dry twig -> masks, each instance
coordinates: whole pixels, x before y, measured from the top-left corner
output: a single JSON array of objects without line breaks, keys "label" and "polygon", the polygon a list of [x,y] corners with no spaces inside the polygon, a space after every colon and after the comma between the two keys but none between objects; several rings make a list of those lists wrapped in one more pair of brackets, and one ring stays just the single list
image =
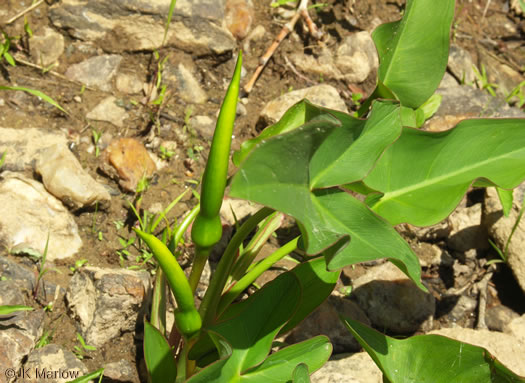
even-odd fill
[{"label": "dry twig", "polygon": [[308,0],[301,0],[296,12],[290,21],[283,26],[283,27],[264,55],[261,57],[260,62],[253,75],[243,89],[246,94],[249,94],[252,90],[263,69],[278,47],[282,42],[294,28],[298,20],[302,17],[305,21],[312,36],[318,39],[322,36],[322,33],[313,22],[308,13],[307,8]]},{"label": "dry twig", "polygon": [[478,317],[476,329],[487,329],[487,326],[485,320],[486,311],[487,297],[488,284],[493,275],[493,271],[494,269],[492,264],[488,269],[487,272],[481,280],[477,284],[479,291]]},{"label": "dry twig", "polygon": [[18,63],[31,68],[38,69],[43,72],[48,73],[56,77],[74,84],[80,85],[85,87],[85,89],[92,90],[99,90],[94,88],[93,88],[74,80],[72,80],[61,74],[57,72],[51,70],[45,71],[46,68],[43,67],[24,60],[20,58],[21,57],[15,55],[15,61]]},{"label": "dry twig", "polygon": [[491,0],[487,0],[487,2],[483,11],[482,18],[481,17],[481,21],[482,23],[485,17],[489,7],[491,3]]},{"label": "dry twig", "polygon": [[12,23],[22,16],[36,8],[44,2],[46,0],[40,0],[38,1],[29,7],[25,9],[16,15],[14,16],[5,23],[5,25],[8,25]]}]

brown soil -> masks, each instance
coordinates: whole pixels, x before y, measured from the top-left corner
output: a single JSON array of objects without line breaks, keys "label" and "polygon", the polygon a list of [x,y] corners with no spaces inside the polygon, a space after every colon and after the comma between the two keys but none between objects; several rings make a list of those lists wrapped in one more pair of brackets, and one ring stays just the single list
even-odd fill
[{"label": "brown soil", "polygon": [[[160,125],[171,128],[159,129],[151,124],[149,113],[154,110],[141,104],[139,99],[120,94],[114,94],[127,106],[132,117],[127,120],[124,128],[120,129],[108,123],[86,121],[85,115],[108,95],[104,92],[88,89],[82,92],[80,86],[39,70],[22,65],[1,67],[0,84],[14,84],[43,91],[64,106],[71,113],[67,117],[49,105],[30,96],[17,98],[5,93],[0,95],[6,102],[0,109],[1,127],[45,127],[65,131],[74,143],[72,147],[84,168],[97,177],[103,177],[99,172],[100,158],[86,151],[91,144],[92,129],[116,136],[135,137],[147,144],[155,136],[178,142],[178,148],[165,167],[152,179],[149,189],[145,192],[141,206],[145,211],[158,202],[164,207],[189,187],[198,190],[197,184],[202,173],[209,144],[185,129],[185,114],[215,116],[224,93],[224,84],[233,71],[234,60],[212,57],[192,57],[211,101],[204,105],[188,105],[180,101],[173,91],[162,107],[163,116],[159,120]],[[131,229],[138,222],[129,208],[129,203],[135,196],[120,191],[107,210],[85,210],[74,213],[84,245],[76,258],[53,265],[61,273],[50,271],[43,279],[65,287],[73,274],[69,269],[77,259],[86,259],[89,265],[104,267],[137,267],[153,270],[152,262],[143,263],[142,253],[136,242],[127,249],[131,255],[126,259],[119,259],[117,251],[122,249],[119,238],[126,240],[134,236]],[[510,11],[503,11],[506,0],[493,0],[483,20],[482,15],[486,0],[458,0],[452,38],[476,57],[480,49],[488,49],[511,66],[520,70],[525,67],[525,51],[522,38],[524,21]],[[265,103],[292,89],[298,89],[311,85],[297,75],[287,66],[285,57],[293,53],[315,54],[320,44],[312,39],[299,22],[294,33],[283,42],[263,72],[249,98],[247,114],[236,119],[234,150],[246,139],[254,136],[258,129],[258,115]],[[398,19],[405,2],[401,0],[323,0],[326,5],[310,11],[314,21],[326,34],[325,44],[333,45],[352,32],[369,29],[380,20],[384,22]],[[83,361],[91,372],[108,362],[126,359],[139,366],[142,355],[140,338],[128,333],[93,352],[89,352]],[[52,311],[46,315],[45,329],[53,331],[52,342],[60,344],[71,350],[77,345],[75,323],[69,316],[63,301],[59,301]],[[140,53],[125,53],[121,71],[135,74],[144,81],[149,80],[155,71],[150,52]],[[256,23],[264,26],[270,36],[276,36],[282,26],[268,2],[254,1]],[[246,81],[258,64],[259,58],[271,43],[270,37],[266,41],[252,42],[250,51],[245,53]],[[48,4],[44,3],[37,12],[29,13],[27,19],[35,32],[44,26],[51,26],[47,17]],[[169,220],[175,220],[195,205],[197,200],[188,192],[183,199],[168,215]],[[74,54],[62,56],[60,66],[52,70],[61,74],[72,64],[82,61],[88,56],[76,50]],[[0,7],[9,17],[24,9],[20,1],[6,0]],[[351,92],[345,83],[334,81],[327,81],[341,91],[348,106],[352,107]],[[4,29],[11,36],[23,36],[23,18]],[[174,49],[163,49],[161,55],[169,55],[173,63],[188,57]],[[373,77],[363,84],[355,84],[367,94],[371,92],[375,84]],[[449,287],[437,273],[436,289]],[[187,151],[203,145],[203,150],[190,158]],[[24,56],[27,47],[21,42],[18,55]],[[74,42],[66,32],[62,31],[66,39],[66,47]],[[518,32],[509,34],[508,25],[513,26]],[[110,181],[114,190],[120,190],[117,183]],[[74,96],[80,96],[82,101],[77,103]],[[314,84],[321,79],[309,78]]]}]

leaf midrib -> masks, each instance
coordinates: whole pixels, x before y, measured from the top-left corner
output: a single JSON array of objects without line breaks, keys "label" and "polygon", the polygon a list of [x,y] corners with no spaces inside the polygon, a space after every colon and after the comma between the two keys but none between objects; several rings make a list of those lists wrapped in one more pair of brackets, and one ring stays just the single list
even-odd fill
[{"label": "leaf midrib", "polygon": [[[336,222],[340,224],[342,227],[346,229],[346,233],[338,233],[344,236],[350,233],[350,242],[352,241],[352,237],[359,239],[363,243],[367,244],[373,250],[380,254],[384,254],[384,251],[380,249],[371,243],[367,240],[363,239],[363,237],[354,231],[347,227],[345,223],[344,223],[337,217],[328,209],[323,206],[312,193],[312,201],[315,206],[320,210],[322,210],[322,214],[324,214],[328,216]],[[372,212],[369,213],[373,214]]]},{"label": "leaf midrib", "polygon": [[[505,154],[487,159],[476,163],[470,166],[460,168],[455,171],[439,176],[424,180],[424,181],[389,192],[385,192],[383,196],[372,208],[374,210],[386,202],[402,195],[418,190],[423,189],[436,184],[440,184],[442,181],[453,178],[462,174],[463,173],[468,173],[493,162],[495,162],[511,156],[515,153],[522,152],[525,148],[519,148],[519,149],[505,153]],[[470,181],[483,176],[480,175],[470,180]],[[364,182],[366,183],[366,178]]]},{"label": "leaf midrib", "polygon": [[400,28],[402,24],[406,25],[405,21],[405,17],[408,19],[413,11],[414,5],[412,5],[408,13],[407,13],[399,20],[393,23],[400,23],[396,29],[398,31],[399,35],[398,39],[392,52],[392,56],[384,76],[383,83],[388,86],[388,78],[396,58],[400,49],[400,43],[399,43],[403,36],[405,32],[405,27],[400,33]]}]

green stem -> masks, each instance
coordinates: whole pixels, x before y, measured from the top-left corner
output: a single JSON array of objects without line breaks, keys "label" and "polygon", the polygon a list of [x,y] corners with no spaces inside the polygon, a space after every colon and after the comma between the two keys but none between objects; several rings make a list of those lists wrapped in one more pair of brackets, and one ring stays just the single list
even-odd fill
[{"label": "green stem", "polygon": [[166,216],[171,209],[183,198],[188,191],[190,189],[186,190],[182,193],[169,204],[168,207],[161,212],[155,221],[152,225],[149,231],[151,232],[155,231],[156,228],[159,224]]},{"label": "green stem", "polygon": [[238,259],[233,268],[231,275],[231,280],[236,281],[243,277],[246,271],[269,238],[281,225],[284,214],[279,212],[275,212],[264,220],[261,224],[259,229],[253,237],[247,246],[240,254]]},{"label": "green stem", "polygon": [[137,234],[148,246],[152,251],[159,264],[163,270],[169,283],[175,297],[178,307],[175,313],[175,317],[177,325],[181,333],[186,337],[188,337],[199,331],[201,327],[201,319],[195,307],[192,290],[182,269],[173,255],[163,242],[154,236],[137,229],[134,230]]},{"label": "green stem", "polygon": [[184,219],[177,229],[173,235],[173,239],[174,247],[176,248],[180,242],[184,234],[190,225],[194,220],[200,211],[200,205],[196,205]]},{"label": "green stem", "polygon": [[231,239],[223,255],[211,280],[208,288],[199,309],[204,324],[209,324],[215,318],[216,308],[236,257],[237,251],[242,243],[258,224],[268,216],[274,212],[271,208],[264,207],[247,220],[239,229]]},{"label": "green stem", "polygon": [[166,334],[166,280],[165,275],[160,266],[158,266],[157,269],[151,308],[151,318],[150,323],[154,326],[164,335]]},{"label": "green stem", "polygon": [[278,261],[293,251],[297,248],[299,237],[297,237],[289,242],[267,257],[258,263],[245,275],[228,290],[222,297],[217,309],[218,316],[220,316],[229,305],[247,288],[261,275]]},{"label": "green stem", "polygon": [[211,248],[206,248],[196,247],[195,257],[194,258],[191,271],[189,278],[189,284],[194,294],[198,284],[204,268],[211,251]]}]

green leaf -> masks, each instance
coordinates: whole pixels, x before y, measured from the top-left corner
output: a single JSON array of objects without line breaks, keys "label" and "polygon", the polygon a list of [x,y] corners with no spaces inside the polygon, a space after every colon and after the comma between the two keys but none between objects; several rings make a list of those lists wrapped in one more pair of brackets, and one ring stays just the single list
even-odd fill
[{"label": "green leaf", "polygon": [[504,189],[496,187],[499,199],[502,205],[503,211],[505,217],[508,217],[512,208],[513,204],[513,189]]},{"label": "green leaf", "polygon": [[1,305],[0,308],[0,316],[7,315],[20,311],[29,311],[33,310],[33,308],[29,306],[19,305]]},{"label": "green leaf", "polygon": [[415,110],[411,108],[402,106],[401,109],[401,115],[402,125],[408,127],[416,128],[418,120],[417,115]]},{"label": "green leaf", "polygon": [[4,90],[23,91],[38,97],[47,102],[61,111],[66,114],[68,114],[66,110],[61,107],[57,102],[50,97],[48,96],[44,93],[38,90],[23,87],[15,86],[0,86],[0,90]]},{"label": "green leaf", "polygon": [[444,74],[448,60],[450,28],[453,20],[455,0],[408,0],[404,14],[402,19],[396,22],[384,24],[375,29],[372,36],[377,48],[380,60],[378,75],[380,81],[394,93],[403,105],[416,109],[432,95],[438,86]]},{"label": "green leaf", "polygon": [[306,366],[306,374],[304,370],[298,372],[303,378],[302,382],[309,382],[308,376],[308,372],[313,373],[325,364],[332,352],[332,346],[329,340],[324,336],[318,336],[308,340],[285,348],[269,356],[262,364],[251,370],[242,376],[241,383],[256,383],[279,382],[285,382],[289,381],[293,378],[295,383],[295,371],[299,363]]},{"label": "green leaf", "polygon": [[[302,293],[300,298],[297,303],[297,307],[292,316],[278,334],[283,334],[292,329],[299,323],[327,298],[333,290],[339,278],[340,271],[327,271],[325,259],[320,257],[313,260],[306,262],[300,264],[293,269],[287,272],[296,276],[300,284]],[[190,351],[190,359],[199,360],[215,355],[216,348],[213,344],[208,336],[204,336],[194,345]],[[227,308],[220,320],[225,320],[238,314],[238,312],[244,310],[243,302]]]},{"label": "green leaf", "polygon": [[176,0],[171,0],[169,10],[167,19],[164,32],[163,43],[162,41],[162,46],[164,46],[166,39],[167,35],[171,22],[175,7],[176,3]]},{"label": "green leaf", "polygon": [[294,368],[292,383],[310,383],[310,379],[308,371],[308,367],[305,363],[301,363]]},{"label": "green leaf", "polygon": [[427,132],[404,127],[402,136],[391,146],[387,149],[375,167],[364,181],[369,188],[377,190],[384,194],[369,195],[368,203],[376,213],[387,219],[393,225],[405,222],[420,226],[436,224],[448,216],[458,204],[472,182],[479,178],[486,178],[494,184],[506,189],[515,188],[525,177],[525,119],[477,119],[462,121],[453,129],[442,132]]},{"label": "green leaf", "polygon": [[525,382],[524,378],[519,377],[507,369],[486,350],[482,348],[437,335],[421,335],[401,340],[392,338],[382,334],[356,321],[346,318],[342,318],[344,323],[382,371],[387,382],[394,383],[422,383],[426,382],[435,383],[463,382],[467,383],[490,382]]},{"label": "green leaf", "polygon": [[301,286],[302,293],[300,301],[298,303],[298,307],[292,317],[281,330],[280,335],[292,329],[305,318],[329,296],[335,287],[340,275],[340,271],[327,271],[325,259],[321,257],[310,261],[302,263],[288,272],[295,274]]},{"label": "green leaf", "polygon": [[221,360],[209,366],[190,378],[189,383],[203,382],[203,383],[239,381],[242,375],[248,370],[264,361],[270,351],[273,340],[278,332],[294,312],[301,295],[300,286],[295,276],[289,272],[281,275],[246,300],[238,304],[240,308],[226,313],[225,318],[209,329],[209,333],[218,349]]},{"label": "green leaf", "polygon": [[152,383],[168,382],[175,382],[176,376],[176,366],[172,350],[164,336],[152,325],[146,321],[144,323],[144,356],[146,363],[147,369],[152,380]]},{"label": "green leaf", "polygon": [[247,156],[257,145],[274,136],[294,130],[316,117],[325,112],[329,112],[329,110],[313,105],[307,100],[302,100],[287,110],[278,122],[273,125],[268,127],[258,136],[252,139],[243,142],[240,149],[233,154],[233,163],[238,167]]},{"label": "green leaf", "polygon": [[382,258],[389,258],[422,288],[420,281],[420,270],[417,258],[410,248],[389,224],[374,214],[361,202],[338,188],[313,190],[315,188],[358,181],[367,174],[374,165],[383,150],[397,137],[400,127],[399,107],[391,102],[375,102],[369,120],[360,120],[349,117],[338,118],[330,114],[321,114],[295,130],[271,138],[261,143],[246,159],[232,181],[229,195],[254,201],[291,215],[299,222],[303,235],[303,246],[309,254],[316,254],[331,248],[325,254],[330,270],[337,269],[350,264]]},{"label": "green leaf", "polygon": [[87,383],[91,382],[95,379],[99,378],[101,381],[105,368],[101,368],[93,372],[82,376],[74,380],[69,382],[70,383]]},{"label": "green leaf", "polygon": [[311,189],[329,187],[357,181],[365,177],[387,146],[399,137],[401,133],[401,118],[399,106],[397,103],[383,101],[374,103],[368,120],[360,120],[343,113],[334,116],[340,121],[341,128],[335,130],[324,139],[310,160],[310,176],[309,185]]},{"label": "green leaf", "polygon": [[442,95],[438,94],[433,94],[430,98],[417,109],[416,112],[421,112],[422,116],[421,115],[422,120],[418,122],[418,127],[422,126],[424,122],[430,118],[436,113],[440,106],[442,101]]},{"label": "green leaf", "polygon": [[3,55],[3,56],[6,60],[11,66],[16,66],[16,62],[12,56],[9,52],[5,52]]}]

